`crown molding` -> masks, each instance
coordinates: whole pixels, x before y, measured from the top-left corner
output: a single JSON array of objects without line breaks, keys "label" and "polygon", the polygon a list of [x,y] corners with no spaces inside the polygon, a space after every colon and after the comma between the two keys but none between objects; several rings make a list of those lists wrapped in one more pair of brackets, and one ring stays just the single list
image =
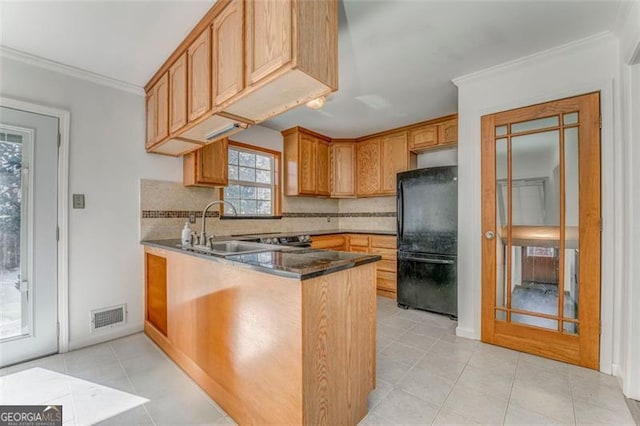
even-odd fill
[{"label": "crown molding", "polygon": [[145,96],[144,88],[129,83],[79,68],[64,64],[24,52],[4,46],[0,45],[0,57],[11,59],[48,70],[95,83],[101,85],[121,90],[138,95]]},{"label": "crown molding", "polygon": [[604,31],[585,38],[560,45],[513,60],[506,62],[481,70],[455,78],[451,80],[458,87],[483,79],[488,78],[497,73],[523,65],[535,61],[543,60],[553,56],[578,49],[609,39],[615,39],[615,35],[610,31]]}]

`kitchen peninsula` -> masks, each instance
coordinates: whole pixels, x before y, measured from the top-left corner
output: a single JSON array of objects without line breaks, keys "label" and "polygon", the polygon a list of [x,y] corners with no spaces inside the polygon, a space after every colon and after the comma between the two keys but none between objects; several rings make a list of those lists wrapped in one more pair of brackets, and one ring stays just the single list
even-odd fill
[{"label": "kitchen peninsula", "polygon": [[146,305],[145,332],[227,412],[240,424],[357,424],[367,413],[367,396],[375,386],[376,356],[376,263],[381,256],[310,249],[287,249],[219,257],[183,250],[176,240],[144,241]]}]

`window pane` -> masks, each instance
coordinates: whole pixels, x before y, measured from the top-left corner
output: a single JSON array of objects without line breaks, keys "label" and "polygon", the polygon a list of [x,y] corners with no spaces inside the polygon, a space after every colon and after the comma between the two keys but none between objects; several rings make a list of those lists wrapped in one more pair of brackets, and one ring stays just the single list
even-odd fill
[{"label": "window pane", "polygon": [[239,152],[239,164],[242,166],[251,167],[255,167],[255,159],[256,155],[254,154],[243,152]]},{"label": "window pane", "polygon": [[229,179],[234,180],[238,180],[238,166],[233,165],[229,165],[228,175]]},{"label": "window pane", "polygon": [[228,155],[229,153],[229,157],[228,161],[230,165],[231,164],[237,165],[238,163],[238,151],[230,149],[229,148]]},{"label": "window pane", "polygon": [[247,215],[256,214],[256,201],[254,200],[241,200],[240,205],[240,213],[243,214]]},{"label": "window pane", "polygon": [[253,182],[257,181],[256,180],[256,170],[251,168],[240,167],[239,172],[239,180]]},{"label": "window pane", "polygon": [[[233,205],[236,209],[236,213],[240,215],[239,205],[240,207],[240,200],[236,199],[225,199],[225,201],[227,201]],[[224,215],[234,216],[234,212],[229,205],[225,204],[224,209]]]},{"label": "window pane", "polygon": [[514,133],[539,129],[554,127],[559,125],[559,121],[558,116],[549,117],[517,123],[511,125],[511,132]]},{"label": "window pane", "polygon": [[496,128],[496,136],[502,136],[507,134],[507,126],[505,125],[497,127]]},{"label": "window pane", "polygon": [[225,200],[230,199],[239,199],[240,197],[240,187],[237,185],[229,185],[231,186],[227,186],[224,190],[224,196]]},{"label": "window pane", "polygon": [[271,200],[271,188],[257,188],[257,197],[255,197],[259,200]]},{"label": "window pane", "polygon": [[271,214],[271,202],[269,201],[258,201],[257,204],[257,212],[258,214],[267,215]]},{"label": "window pane", "polygon": [[248,199],[256,199],[256,187],[246,186],[241,186],[241,199],[245,200]]},{"label": "window pane", "polygon": [[256,155],[256,167],[260,169],[269,170],[271,170],[271,158],[269,157],[260,155]]},{"label": "window pane", "polygon": [[566,125],[572,124],[576,124],[578,121],[578,114],[579,113],[576,112],[572,113],[564,114],[563,119],[563,123]]},{"label": "window pane", "polygon": [[262,170],[256,170],[256,182],[269,184],[270,182],[271,184],[271,173],[270,171]]}]

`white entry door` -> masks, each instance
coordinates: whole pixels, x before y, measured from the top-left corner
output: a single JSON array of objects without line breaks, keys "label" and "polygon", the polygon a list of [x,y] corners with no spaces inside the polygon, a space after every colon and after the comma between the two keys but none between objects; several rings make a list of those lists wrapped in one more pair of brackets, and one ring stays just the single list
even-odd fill
[{"label": "white entry door", "polygon": [[58,146],[59,123],[57,118],[4,107],[0,107],[0,367],[58,352],[57,218]]}]

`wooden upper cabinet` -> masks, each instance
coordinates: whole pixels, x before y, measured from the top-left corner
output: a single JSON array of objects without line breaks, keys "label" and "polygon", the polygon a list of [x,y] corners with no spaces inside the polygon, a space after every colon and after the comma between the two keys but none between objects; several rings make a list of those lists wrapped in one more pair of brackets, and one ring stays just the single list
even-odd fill
[{"label": "wooden upper cabinet", "polygon": [[[244,87],[244,63],[243,59],[244,47],[243,41],[244,15],[244,0],[231,0],[214,19],[212,29],[213,81],[213,93],[214,105],[219,105],[240,92]],[[251,1],[247,3],[255,3]]]},{"label": "wooden upper cabinet", "polygon": [[437,149],[456,144],[458,137],[457,133],[458,121],[456,114],[439,119],[431,120],[423,124],[417,125],[409,129],[409,151],[418,152],[433,149]]},{"label": "wooden upper cabinet", "polygon": [[405,131],[383,136],[381,139],[381,164],[382,172],[381,188],[380,192],[383,194],[395,194],[396,190],[396,173],[409,170],[409,163],[408,138],[407,132]]},{"label": "wooden upper cabinet", "polygon": [[156,86],[156,104],[157,102],[156,111],[156,143],[166,138],[169,133],[169,78],[167,72],[158,82]]},{"label": "wooden upper cabinet", "polygon": [[146,141],[145,146],[148,148],[165,139],[168,135],[169,88],[168,73],[165,73],[147,93],[146,98]]},{"label": "wooden upper cabinet", "polygon": [[356,152],[357,182],[357,196],[371,196],[379,193],[381,186],[381,161],[380,138],[372,138],[358,143]]},{"label": "wooden upper cabinet", "polygon": [[438,144],[438,125],[427,125],[414,128],[409,131],[409,150],[418,150],[435,146]]},{"label": "wooden upper cabinet", "polygon": [[299,193],[315,195],[317,193],[316,144],[316,139],[312,136],[303,133],[299,135],[299,163],[298,167],[299,173]]},{"label": "wooden upper cabinet", "polygon": [[145,103],[146,103],[146,140],[145,147],[149,148],[156,143],[156,93],[155,87],[147,92]]},{"label": "wooden upper cabinet", "polygon": [[458,122],[457,118],[455,118],[444,122],[438,125],[438,141],[439,145],[445,145],[456,144],[458,139]]},{"label": "wooden upper cabinet", "polygon": [[199,186],[220,187],[228,185],[228,139],[226,138],[207,145],[195,151],[188,154],[183,157],[183,184],[186,186]]},{"label": "wooden upper cabinet", "polygon": [[187,56],[185,52],[169,69],[169,133],[174,133],[183,127],[187,122]]},{"label": "wooden upper cabinet", "polygon": [[317,179],[317,194],[323,196],[330,196],[330,150],[329,143],[320,139],[316,139],[316,143]]},{"label": "wooden upper cabinet", "polygon": [[330,149],[330,196],[336,198],[355,197],[356,193],[356,146],[354,141],[347,142],[332,142]]},{"label": "wooden upper cabinet", "polygon": [[261,0],[259,1],[246,1],[246,75],[247,85],[253,85],[292,60],[292,0]]},{"label": "wooden upper cabinet", "polygon": [[188,115],[189,121],[195,120],[211,109],[211,61],[210,36],[211,30],[208,26],[193,43],[187,48],[188,68]]},{"label": "wooden upper cabinet", "polygon": [[300,127],[296,127],[282,132],[284,139],[284,155],[285,195],[290,196],[307,195],[330,196],[329,169],[329,140],[325,137]]}]

